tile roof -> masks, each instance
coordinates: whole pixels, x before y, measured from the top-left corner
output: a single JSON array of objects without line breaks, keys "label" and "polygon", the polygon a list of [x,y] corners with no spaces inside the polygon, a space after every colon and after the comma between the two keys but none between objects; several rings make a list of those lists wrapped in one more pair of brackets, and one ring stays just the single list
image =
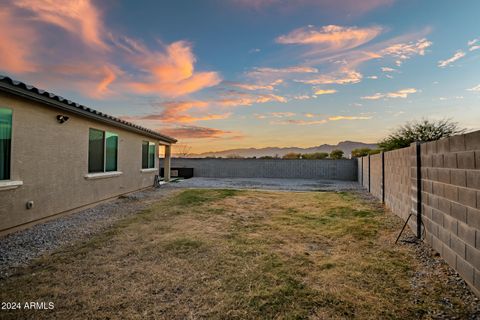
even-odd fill
[{"label": "tile roof", "polygon": [[19,81],[14,80],[6,76],[0,75],[0,91],[5,91],[13,94],[22,96],[28,99],[38,101],[51,106],[78,114],[125,129],[139,133],[170,143],[174,143],[178,140],[168,136],[121,119],[109,115],[85,106],[66,99],[62,97]]}]

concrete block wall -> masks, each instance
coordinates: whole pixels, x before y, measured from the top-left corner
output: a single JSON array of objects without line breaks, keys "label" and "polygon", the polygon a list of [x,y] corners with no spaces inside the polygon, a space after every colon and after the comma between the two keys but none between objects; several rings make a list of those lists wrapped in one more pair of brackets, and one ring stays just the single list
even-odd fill
[{"label": "concrete block wall", "polygon": [[[404,220],[413,214],[409,221],[409,226],[418,237],[422,236],[462,277],[470,286],[476,294],[480,296],[480,131],[470,133],[421,144],[413,144],[409,147],[384,153],[384,181],[383,190],[378,191],[378,176],[383,174],[378,169],[378,158],[370,156],[370,167],[365,168],[365,163],[369,164],[367,157],[363,158],[363,172],[369,172],[370,192],[381,200],[382,191],[384,192],[385,205]],[[417,228],[417,221],[421,221],[421,228]],[[358,160],[358,166],[362,168],[362,161]]]},{"label": "concrete block wall", "polygon": [[[414,146],[409,147],[384,153],[385,161],[385,192],[385,205],[406,221],[411,211],[412,204],[411,181],[411,157],[414,152]],[[411,224],[413,231],[416,225]]]},{"label": "concrete block wall", "polygon": [[382,199],[382,192],[383,194],[382,187],[382,156],[381,154],[377,154],[375,155],[371,155],[370,158],[370,193],[376,197],[380,199]]},{"label": "concrete block wall", "polygon": [[185,158],[173,158],[171,161],[171,168],[179,167],[194,168],[194,177],[225,178],[286,178],[309,179],[323,179],[353,181],[357,181],[357,161],[354,159],[330,160],[290,160],[248,159],[225,159]]},{"label": "concrete block wall", "polygon": [[422,220],[426,230],[426,239],[464,279],[480,293],[480,131],[468,134],[455,136],[421,145],[422,197]]},{"label": "concrete block wall", "polygon": [[368,190],[369,188],[370,175],[369,168],[370,168],[369,163],[369,158],[367,157],[363,157],[362,166],[362,172],[363,176],[362,181],[364,187]]}]

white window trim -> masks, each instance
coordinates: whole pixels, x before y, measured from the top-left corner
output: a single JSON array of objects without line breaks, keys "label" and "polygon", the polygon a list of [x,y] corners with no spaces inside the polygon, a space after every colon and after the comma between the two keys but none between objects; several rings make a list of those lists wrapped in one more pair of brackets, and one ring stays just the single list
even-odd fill
[{"label": "white window trim", "polygon": [[84,178],[88,180],[102,179],[107,178],[115,177],[119,176],[123,174],[123,172],[119,171],[108,171],[110,172],[106,172],[90,173],[85,175]]},{"label": "white window trim", "polygon": [[144,168],[146,169],[141,169],[140,172],[145,173],[155,172],[158,171],[158,168]]},{"label": "white window trim", "polygon": [[15,189],[23,185],[23,181],[2,180],[1,180],[0,181],[0,191],[10,190]]}]

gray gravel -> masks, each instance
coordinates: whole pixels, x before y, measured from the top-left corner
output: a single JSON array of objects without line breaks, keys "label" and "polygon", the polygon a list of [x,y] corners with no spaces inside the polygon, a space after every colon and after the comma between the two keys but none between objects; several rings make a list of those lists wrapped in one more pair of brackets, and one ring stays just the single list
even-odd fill
[{"label": "gray gravel", "polygon": [[313,180],[315,179],[285,179],[263,178],[203,178],[197,177],[192,179],[181,180],[176,183],[172,183],[167,186],[170,188],[220,188],[243,189],[254,189],[277,190],[300,191],[344,191],[359,190],[360,188],[359,184],[353,181]]},{"label": "gray gravel", "polygon": [[117,221],[144,210],[150,202],[162,197],[169,192],[162,187],[161,189],[141,191],[119,198],[73,214],[57,218],[5,236],[0,239],[0,279],[5,278],[12,274],[16,268],[27,264],[33,259],[66,245],[72,244],[79,241],[85,240],[110,226]]}]

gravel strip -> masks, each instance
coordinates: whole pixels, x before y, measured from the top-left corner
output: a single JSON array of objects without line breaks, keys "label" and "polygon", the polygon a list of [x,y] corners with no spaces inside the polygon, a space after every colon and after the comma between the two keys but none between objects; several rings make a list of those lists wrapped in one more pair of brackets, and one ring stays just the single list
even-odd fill
[{"label": "gravel strip", "polygon": [[33,259],[66,245],[69,245],[79,241],[86,240],[95,234],[105,229],[118,221],[141,211],[148,207],[149,203],[165,196],[170,190],[160,189],[152,189],[141,191],[107,202],[103,203],[91,208],[42,223],[23,230],[18,231],[0,238],[0,279],[10,276],[15,270],[18,267],[26,265]]},{"label": "gravel strip", "polygon": [[[437,278],[441,277],[446,278],[449,290],[456,292],[455,296],[460,297],[461,301],[473,311],[467,318],[459,317],[454,318],[447,312],[429,312],[425,318],[440,319],[470,319],[468,320],[480,319],[480,300],[473,292],[468,285],[454,269],[449,266],[429,244],[418,239],[408,230],[399,242],[399,245],[405,245],[411,247],[415,251],[417,258],[423,266],[422,271],[416,272],[411,281],[412,287],[420,289],[426,285],[426,279],[431,278]],[[447,298],[443,298],[442,302],[447,309],[453,309],[453,304]],[[422,296],[416,296],[416,302],[422,304]]]},{"label": "gravel strip", "polygon": [[310,179],[284,179],[262,178],[204,178],[196,177],[190,179],[180,180],[176,183],[172,183],[167,186],[170,188],[216,188],[239,189],[255,189],[274,190],[297,191],[347,191],[360,190],[360,186],[357,182],[351,181],[318,180]]}]

